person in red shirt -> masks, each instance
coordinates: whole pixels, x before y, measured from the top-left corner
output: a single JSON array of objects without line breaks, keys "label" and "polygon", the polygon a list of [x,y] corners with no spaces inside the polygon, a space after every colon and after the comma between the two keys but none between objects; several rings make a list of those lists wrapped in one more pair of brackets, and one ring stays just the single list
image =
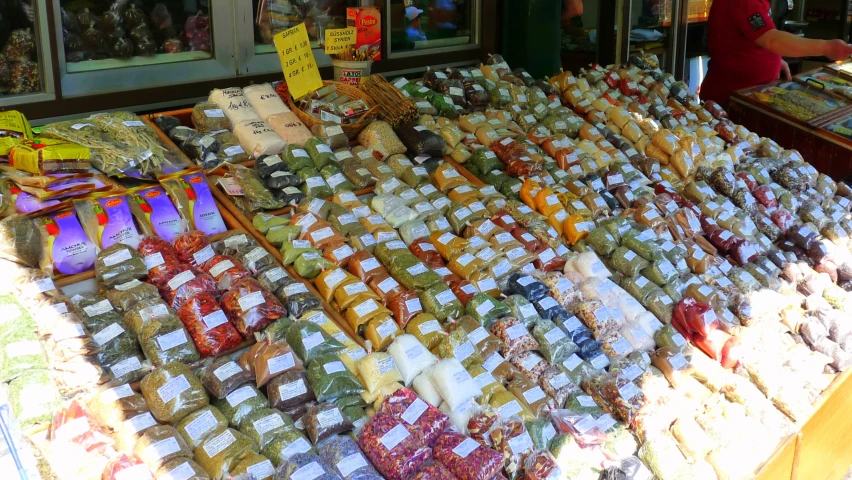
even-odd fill
[{"label": "person in red shirt", "polygon": [[825,56],[833,60],[845,59],[852,55],[852,46],[841,40],[819,40],[803,38],[776,29],[771,16],[770,0],[714,0],[710,11],[708,23],[708,42],[710,59],[708,73],[701,86],[700,97],[704,100],[713,100],[723,106],[727,105],[730,96],[734,91],[773,82],[782,74],[787,81],[791,80],[789,67],[781,57]]}]

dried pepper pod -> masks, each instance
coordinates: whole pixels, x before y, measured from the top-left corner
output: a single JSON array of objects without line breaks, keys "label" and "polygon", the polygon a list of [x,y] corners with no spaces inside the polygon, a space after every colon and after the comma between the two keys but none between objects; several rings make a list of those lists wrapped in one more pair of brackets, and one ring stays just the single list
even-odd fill
[{"label": "dried pepper pod", "polygon": [[254,279],[246,278],[233,285],[222,297],[220,303],[226,315],[243,336],[248,336],[265,328],[274,321],[287,315],[287,311],[277,298],[266,290]]}]

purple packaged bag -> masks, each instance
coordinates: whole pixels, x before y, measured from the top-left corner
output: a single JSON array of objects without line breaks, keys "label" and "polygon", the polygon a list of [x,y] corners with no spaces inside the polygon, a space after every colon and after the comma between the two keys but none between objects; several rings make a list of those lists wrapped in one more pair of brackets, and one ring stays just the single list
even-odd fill
[{"label": "purple packaged bag", "polygon": [[43,232],[43,238],[45,242],[41,268],[54,274],[61,274],[70,275],[84,272],[93,268],[97,255],[98,250],[95,244],[89,239],[73,209],[39,217],[39,225]]},{"label": "purple packaged bag", "polygon": [[174,204],[161,186],[153,186],[131,190],[129,194],[131,198],[130,205],[131,212],[145,235],[161,238],[169,242],[185,231],[185,224]]},{"label": "purple packaged bag", "polygon": [[117,243],[121,243],[137,249],[140,239],[140,235],[134,222],[129,203],[129,198],[125,195],[118,195],[78,201],[74,201],[74,205],[81,223],[89,238],[96,242],[101,249],[105,249]]},{"label": "purple packaged bag", "polygon": [[206,177],[200,169],[194,169],[190,171],[173,175],[161,180],[161,184],[177,208],[182,218],[187,221],[190,230],[199,230],[208,235],[223,233],[227,230],[209,187]]}]

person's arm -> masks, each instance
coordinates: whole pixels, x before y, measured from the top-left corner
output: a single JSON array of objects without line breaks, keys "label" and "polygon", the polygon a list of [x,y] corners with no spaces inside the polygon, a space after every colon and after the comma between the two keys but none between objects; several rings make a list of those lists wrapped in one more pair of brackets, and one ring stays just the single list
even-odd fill
[{"label": "person's arm", "polygon": [[563,0],[563,4],[562,23],[566,23],[571,19],[579,16],[583,14],[583,0]]},{"label": "person's arm", "polygon": [[841,40],[821,40],[804,38],[776,29],[772,29],[767,31],[755,40],[757,45],[778,55],[789,57],[824,56],[834,60],[842,60],[852,55],[852,46]]}]

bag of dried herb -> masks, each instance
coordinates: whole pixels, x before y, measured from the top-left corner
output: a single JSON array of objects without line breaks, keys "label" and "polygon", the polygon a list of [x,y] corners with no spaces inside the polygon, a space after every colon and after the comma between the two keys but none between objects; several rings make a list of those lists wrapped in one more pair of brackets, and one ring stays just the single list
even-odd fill
[{"label": "bag of dried herb", "polygon": [[167,425],[157,425],[145,431],[136,443],[133,449],[135,455],[137,455],[147,466],[153,470],[157,469],[161,464],[172,459],[180,457],[188,459],[192,458],[192,451],[174,427]]},{"label": "bag of dried herb", "polygon": [[338,406],[332,403],[324,402],[316,405],[309,406],[303,418],[306,433],[314,445],[318,445],[325,440],[333,436],[353,429],[353,424],[341,411]]},{"label": "bag of dried herb", "polygon": [[208,405],[188,415],[175,425],[175,428],[185,441],[192,451],[217,432],[227,427],[228,422],[224,415],[215,407]]},{"label": "bag of dried herb", "polygon": [[19,428],[26,429],[38,424],[49,424],[55,413],[59,408],[62,400],[54,382],[47,369],[28,369],[9,383],[9,402],[12,414]]},{"label": "bag of dried herb", "polygon": [[359,394],[364,391],[364,387],[339,359],[336,354],[322,356],[309,361],[307,368],[307,378],[318,401],[332,400],[345,395]]},{"label": "bag of dried herb", "polygon": [[195,460],[213,479],[228,478],[228,473],[253,446],[252,442],[249,438],[237,431],[229,428],[220,430],[210,437],[194,450]]},{"label": "bag of dried herb", "polygon": [[211,404],[220,410],[224,416],[228,419],[230,426],[236,428],[245,417],[256,410],[267,407],[268,402],[265,396],[252,384],[246,384],[236,389],[227,395],[222,399],[213,399]]},{"label": "bag of dried herb", "polygon": [[277,468],[275,474],[274,478],[287,479],[309,479],[316,480],[341,480],[331,467],[325,465],[320,458],[314,453],[308,453],[297,453],[283,460]]},{"label": "bag of dried herb", "polygon": [[149,299],[160,300],[160,295],[158,290],[154,285],[134,279],[125,283],[117,284],[114,288],[110,289],[104,285],[99,286],[104,295],[110,302],[114,306],[120,311],[125,312],[130,309],[140,301]]},{"label": "bag of dried herb", "polygon": [[140,387],[152,413],[158,420],[168,423],[176,423],[191,412],[208,405],[209,399],[201,383],[185,364],[172,362],[155,369],[143,378]]},{"label": "bag of dried herb", "polygon": [[291,412],[294,408],[303,407],[308,403],[316,399],[312,388],[308,380],[306,372],[301,370],[290,370],[272,379],[267,385],[267,391],[269,398],[269,407]]},{"label": "bag of dried herb", "polygon": [[33,220],[22,215],[12,215],[0,221],[0,258],[31,267],[38,267],[42,257],[42,233]]},{"label": "bag of dried herb", "polygon": [[331,337],[318,326],[310,322],[296,322],[287,332],[286,338],[287,342],[302,362],[306,363],[321,356],[328,355],[336,355],[345,350],[345,346],[335,339]]},{"label": "bag of dried herb", "polygon": [[203,385],[211,395],[219,399],[225,398],[230,393],[240,386],[251,381],[253,376],[249,371],[245,369],[236,362],[227,357],[222,357],[214,361],[200,370],[199,375]]},{"label": "bag of dried herb", "polygon": [[365,457],[353,437],[340,435],[329,439],[319,447],[319,455],[323,462],[332,469],[345,480],[379,480],[382,478],[376,470]]},{"label": "bag of dried herb", "polygon": [[117,285],[144,278],[148,273],[145,261],[141,254],[127,245],[121,243],[117,243],[99,252],[95,262],[95,272],[97,280],[108,288],[111,288]]},{"label": "bag of dried herb", "polygon": [[143,351],[148,359],[156,366],[172,362],[192,363],[198,360],[200,356],[195,345],[191,340],[181,321],[174,315],[164,315],[148,321],[143,327],[139,335],[139,341]]},{"label": "bag of dried herb", "polygon": [[156,478],[185,478],[188,480],[209,480],[210,478],[200,465],[192,460],[181,457],[178,457],[171,460],[164,462],[156,472]]},{"label": "bag of dried herb", "polygon": [[291,417],[278,410],[267,408],[262,408],[253,411],[242,419],[239,426],[239,431],[249,437],[257,448],[262,450],[274,440],[277,435],[289,430],[295,430],[295,426]]}]

